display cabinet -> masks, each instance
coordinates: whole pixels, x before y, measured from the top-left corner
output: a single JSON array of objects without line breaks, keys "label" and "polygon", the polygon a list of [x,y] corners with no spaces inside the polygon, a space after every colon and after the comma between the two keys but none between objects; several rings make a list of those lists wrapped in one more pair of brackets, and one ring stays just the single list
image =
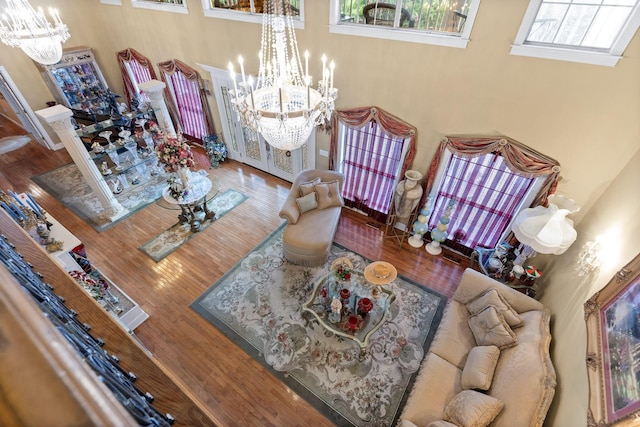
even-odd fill
[{"label": "display cabinet", "polygon": [[115,95],[110,91],[97,62],[91,48],[84,47],[64,49],[62,58],[57,64],[49,65],[36,64],[44,80],[58,103],[75,110],[80,110],[96,114],[110,114],[113,108],[118,108],[115,104]]}]

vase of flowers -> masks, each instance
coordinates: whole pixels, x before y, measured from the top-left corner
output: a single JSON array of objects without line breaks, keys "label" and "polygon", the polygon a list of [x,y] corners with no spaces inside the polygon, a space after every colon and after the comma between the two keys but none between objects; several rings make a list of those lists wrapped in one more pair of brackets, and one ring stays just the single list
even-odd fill
[{"label": "vase of flowers", "polygon": [[164,166],[165,171],[177,175],[184,189],[188,188],[188,170],[195,166],[194,157],[189,145],[183,139],[182,134],[175,136],[164,136],[159,144],[155,147],[158,158],[158,162]]},{"label": "vase of flowers", "polygon": [[218,136],[214,135],[210,135],[203,138],[207,155],[210,158],[211,168],[216,168],[220,166],[220,162],[224,161],[227,156],[227,151],[226,147],[222,141],[218,141]]}]

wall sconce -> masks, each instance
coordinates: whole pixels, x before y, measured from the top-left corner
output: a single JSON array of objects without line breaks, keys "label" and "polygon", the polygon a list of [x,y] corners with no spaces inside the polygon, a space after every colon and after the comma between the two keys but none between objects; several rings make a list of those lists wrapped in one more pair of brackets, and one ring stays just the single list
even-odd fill
[{"label": "wall sconce", "polygon": [[596,241],[589,241],[584,244],[578,256],[576,270],[579,276],[587,276],[597,269],[598,269],[601,263],[599,256],[600,250],[600,244]]}]

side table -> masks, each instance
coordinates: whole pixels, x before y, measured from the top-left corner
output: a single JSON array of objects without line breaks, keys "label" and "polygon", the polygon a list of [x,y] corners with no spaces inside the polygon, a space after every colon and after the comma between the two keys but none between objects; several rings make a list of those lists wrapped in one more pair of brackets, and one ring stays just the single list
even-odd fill
[{"label": "side table", "polygon": [[537,299],[541,297],[538,286],[536,281],[525,280],[525,278],[515,279],[511,279],[509,273],[514,265],[504,265],[500,264],[499,268],[492,268],[491,263],[495,251],[494,249],[476,248],[474,251],[474,255],[477,259],[480,271],[487,276],[523,293],[528,296]]},{"label": "side table", "polygon": [[204,221],[215,219],[215,212],[209,210],[207,204],[218,195],[220,188],[220,181],[216,179],[209,179],[205,170],[201,170],[190,174],[189,183],[189,191],[187,196],[179,200],[171,196],[169,185],[163,190],[162,197],[158,200],[157,204],[165,209],[174,210],[180,210],[181,212],[178,216],[179,221],[184,224],[189,223],[192,232],[198,232],[202,230],[201,222]]}]

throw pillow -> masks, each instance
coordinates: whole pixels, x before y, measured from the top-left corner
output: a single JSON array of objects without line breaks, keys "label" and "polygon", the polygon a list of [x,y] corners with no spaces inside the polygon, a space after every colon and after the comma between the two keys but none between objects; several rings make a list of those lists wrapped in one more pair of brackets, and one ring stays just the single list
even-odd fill
[{"label": "throw pillow", "polygon": [[445,408],[443,416],[444,420],[455,424],[461,427],[485,427],[489,425],[502,410],[505,404],[500,400],[482,393],[472,390],[463,390],[451,399]]},{"label": "throw pillow", "polygon": [[317,200],[316,196],[317,196],[315,192],[312,192],[304,196],[297,198],[296,202],[301,213],[304,213],[317,208]]},{"label": "throw pillow", "polygon": [[314,191],[314,187],[315,185],[320,183],[322,179],[318,178],[316,178],[311,181],[299,184],[299,192],[301,197],[306,195]]},{"label": "throw pillow", "polygon": [[519,315],[502,296],[497,290],[492,288],[478,296],[466,304],[467,308],[471,314],[477,314],[485,308],[490,305],[494,306],[504,317],[510,327],[515,328],[522,326],[524,324],[524,320]]},{"label": "throw pillow", "polygon": [[493,345],[489,346],[477,346],[472,348],[468,355],[461,377],[461,385],[463,389],[472,389],[487,390],[490,388],[495,369],[500,355],[500,349]]},{"label": "throw pillow", "polygon": [[323,209],[335,206],[343,206],[344,202],[340,193],[339,183],[336,179],[335,181],[326,182],[322,182],[314,186],[315,191],[318,195],[318,209]]},{"label": "throw pillow", "polygon": [[479,313],[468,318],[468,323],[476,340],[476,344],[480,346],[493,345],[497,346],[500,350],[517,345],[517,337],[507,323],[502,315],[492,306],[488,306]]}]

